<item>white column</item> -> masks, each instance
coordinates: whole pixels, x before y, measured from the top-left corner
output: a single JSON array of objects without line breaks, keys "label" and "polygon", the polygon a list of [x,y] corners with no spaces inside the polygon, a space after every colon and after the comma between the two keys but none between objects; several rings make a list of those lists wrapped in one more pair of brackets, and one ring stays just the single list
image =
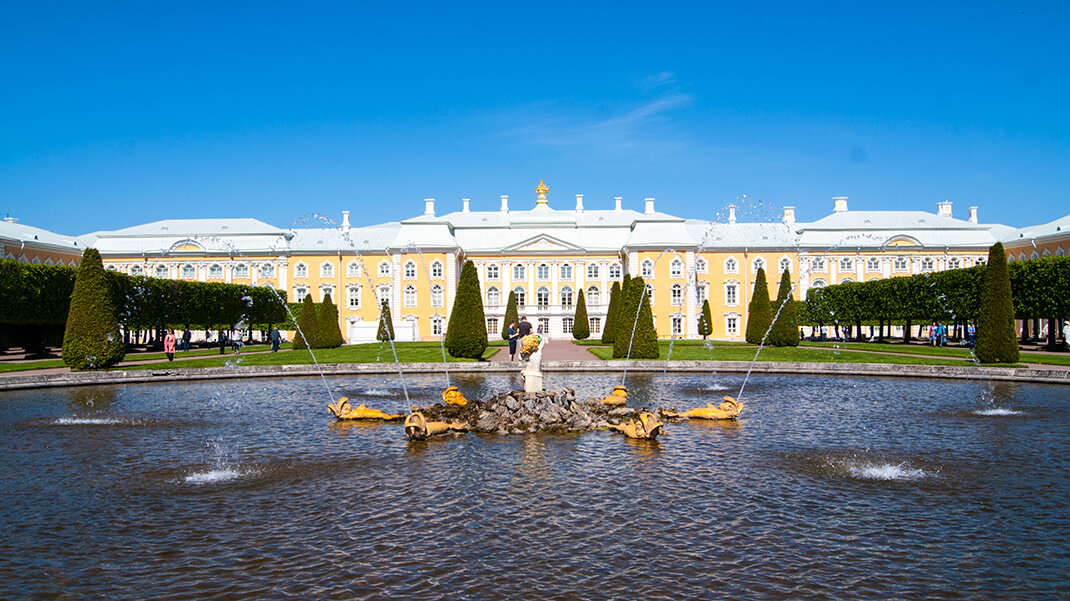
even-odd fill
[{"label": "white column", "polygon": [[395,328],[400,324],[402,305],[401,298],[402,294],[401,253],[394,253],[391,259],[391,298],[390,305],[392,322]]},{"label": "white column", "polygon": [[697,287],[698,283],[697,274],[695,270],[695,261],[696,257],[694,251],[688,250],[685,254],[685,295],[686,337],[691,338],[698,338],[697,325],[698,320],[697,316],[701,309],[697,304]]}]

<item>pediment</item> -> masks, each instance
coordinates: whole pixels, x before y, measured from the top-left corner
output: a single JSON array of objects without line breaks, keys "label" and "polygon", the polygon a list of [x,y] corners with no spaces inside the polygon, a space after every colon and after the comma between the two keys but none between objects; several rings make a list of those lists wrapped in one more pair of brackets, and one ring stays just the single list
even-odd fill
[{"label": "pediment", "polygon": [[170,253],[187,252],[204,252],[205,248],[199,243],[190,239],[184,239],[175,243],[166,251]]},{"label": "pediment", "polygon": [[503,251],[526,253],[541,253],[545,254],[581,252],[585,249],[545,234],[541,234],[523,241],[503,249]]},{"label": "pediment", "polygon": [[918,247],[922,246],[921,242],[912,236],[904,235],[897,235],[887,240],[883,245],[887,247]]}]

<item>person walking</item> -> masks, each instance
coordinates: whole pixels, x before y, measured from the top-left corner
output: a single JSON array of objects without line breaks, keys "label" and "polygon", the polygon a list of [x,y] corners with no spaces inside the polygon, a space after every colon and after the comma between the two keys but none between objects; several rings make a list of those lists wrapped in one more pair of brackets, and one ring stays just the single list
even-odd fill
[{"label": "person walking", "polygon": [[269,340],[270,338],[272,352],[278,352],[281,344],[281,334],[276,326],[274,327],[269,334]]},{"label": "person walking", "polygon": [[176,338],[173,329],[168,331],[163,341],[164,351],[169,361],[173,361],[174,355],[175,354]]},{"label": "person walking", "polygon": [[942,322],[937,323],[937,338],[938,346],[942,347],[946,345],[946,338],[947,330],[946,325]]},{"label": "person walking", "polygon": [[970,322],[967,329],[968,343],[969,347],[974,348],[976,340],[976,326],[974,322]]},{"label": "person walking", "polygon": [[510,362],[515,361],[515,357],[517,345],[518,332],[515,321],[510,321],[507,332],[508,338]]},{"label": "person walking", "polygon": [[518,335],[521,339],[531,334],[532,332],[532,327],[531,323],[527,320],[526,316],[521,316],[519,325],[518,326]]},{"label": "person walking", "polygon": [[219,332],[218,342],[221,355],[225,353],[226,346],[228,342],[228,338],[226,332],[222,329],[220,329]]},{"label": "person walking", "polygon": [[181,340],[182,342],[181,350],[189,352],[190,348],[190,343],[192,338],[192,334],[188,326],[184,329]]},{"label": "person walking", "polygon": [[929,333],[929,337],[930,345],[936,348],[937,344],[937,322],[934,321],[930,327]]}]

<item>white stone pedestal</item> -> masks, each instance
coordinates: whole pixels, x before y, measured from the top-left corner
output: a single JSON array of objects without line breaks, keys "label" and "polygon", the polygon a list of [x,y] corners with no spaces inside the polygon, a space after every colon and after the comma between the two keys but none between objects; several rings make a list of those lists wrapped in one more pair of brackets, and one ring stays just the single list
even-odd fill
[{"label": "white stone pedestal", "polygon": [[522,376],[524,380],[524,388],[525,392],[541,392],[543,389],[543,375],[541,374],[522,372]]}]

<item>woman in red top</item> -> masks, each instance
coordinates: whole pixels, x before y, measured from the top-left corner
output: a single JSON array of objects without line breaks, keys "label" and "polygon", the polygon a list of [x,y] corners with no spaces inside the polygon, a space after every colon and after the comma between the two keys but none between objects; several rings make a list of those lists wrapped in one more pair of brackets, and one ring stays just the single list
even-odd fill
[{"label": "woman in red top", "polygon": [[163,342],[164,347],[164,351],[169,361],[173,361],[176,344],[176,337],[173,330],[168,330]]}]

